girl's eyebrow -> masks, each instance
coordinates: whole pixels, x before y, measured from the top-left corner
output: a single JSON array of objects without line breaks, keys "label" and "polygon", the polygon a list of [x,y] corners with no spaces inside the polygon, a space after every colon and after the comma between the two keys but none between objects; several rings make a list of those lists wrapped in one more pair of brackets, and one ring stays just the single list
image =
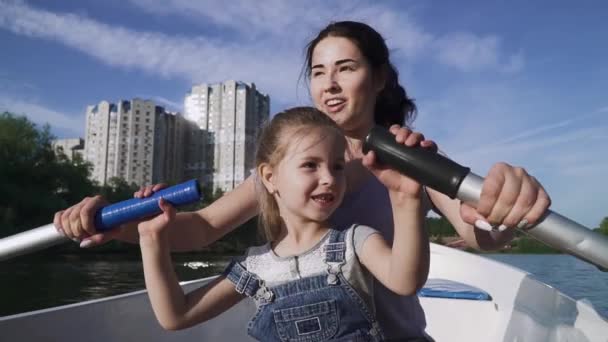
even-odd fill
[{"label": "girl's eyebrow", "polygon": [[[302,162],[306,161],[310,161],[321,162],[325,160],[324,158],[315,156],[308,156],[301,158],[301,160]],[[345,161],[344,157],[340,157],[334,161],[343,162]]]},{"label": "girl's eyebrow", "polygon": [[323,160],[324,159],[319,157],[313,156],[306,156],[302,158],[301,159],[302,162],[312,161],[319,162]]}]

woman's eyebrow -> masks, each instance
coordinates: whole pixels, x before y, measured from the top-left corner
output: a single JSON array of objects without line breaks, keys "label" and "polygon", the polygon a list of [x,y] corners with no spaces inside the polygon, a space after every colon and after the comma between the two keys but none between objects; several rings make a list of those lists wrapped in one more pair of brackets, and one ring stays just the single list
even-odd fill
[{"label": "woman's eyebrow", "polygon": [[[353,59],[349,58],[345,58],[347,59],[342,59],[338,60],[333,64],[338,65],[339,65],[351,62],[353,63],[357,63],[357,61]],[[311,67],[311,70],[318,68],[322,68],[325,66],[322,64],[316,64]]]},{"label": "woman's eyebrow", "polygon": [[339,65],[351,62],[353,63],[357,63],[357,61],[353,59],[348,58],[346,59],[342,59],[335,62],[335,65]]}]

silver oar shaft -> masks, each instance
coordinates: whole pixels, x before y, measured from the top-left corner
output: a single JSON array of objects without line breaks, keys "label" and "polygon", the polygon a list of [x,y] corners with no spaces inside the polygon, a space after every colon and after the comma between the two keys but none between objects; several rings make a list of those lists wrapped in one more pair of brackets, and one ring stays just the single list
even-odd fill
[{"label": "silver oar shaft", "polygon": [[[145,198],[134,198],[109,205],[99,210],[95,216],[95,226],[98,231],[106,231],[127,222],[155,215],[161,212],[158,202],[160,198],[175,206],[190,204],[199,202],[202,198],[199,182],[195,179],[187,181],[155,192],[152,196]],[[40,250],[70,240],[58,233],[52,223],[14,235],[0,239],[0,261],[24,254]]]},{"label": "silver oar shaft", "polygon": [[49,247],[69,240],[68,238],[58,233],[53,224],[48,224],[46,225],[7,237],[0,240],[0,261],[9,259],[19,255],[21,255],[44,249]]},{"label": "silver oar shaft", "polygon": [[[526,230],[521,230],[548,245],[582,259],[595,265],[602,270],[608,270],[608,237],[595,233],[589,229],[557,213],[548,210],[542,220],[537,225],[530,229]],[[473,173],[469,173],[463,180],[458,190],[456,197],[462,201],[475,207],[479,200],[483,183],[483,178]]]}]

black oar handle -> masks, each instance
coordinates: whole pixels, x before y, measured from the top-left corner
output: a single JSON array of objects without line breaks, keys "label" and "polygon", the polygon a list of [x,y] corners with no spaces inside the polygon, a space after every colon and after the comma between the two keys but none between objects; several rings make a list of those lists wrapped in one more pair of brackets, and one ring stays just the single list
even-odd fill
[{"label": "black oar handle", "polygon": [[370,150],[374,151],[377,159],[381,164],[385,164],[429,187],[447,195],[451,198],[456,198],[458,190],[464,178],[471,170],[439,154],[417,147],[408,147],[402,144],[397,143],[394,135],[384,128],[380,126],[375,126],[366,137],[363,146],[363,152],[366,153]]}]

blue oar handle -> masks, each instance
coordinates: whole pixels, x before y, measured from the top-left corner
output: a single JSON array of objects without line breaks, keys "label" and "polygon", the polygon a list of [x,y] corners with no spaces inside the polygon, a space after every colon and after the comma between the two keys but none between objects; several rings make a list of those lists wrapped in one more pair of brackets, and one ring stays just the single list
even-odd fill
[{"label": "blue oar handle", "polygon": [[158,202],[161,197],[173,206],[179,206],[198,202],[201,198],[201,191],[197,180],[191,180],[180,184],[163,189],[146,198],[134,198],[106,206],[97,212],[95,216],[95,226],[98,231],[106,231],[125,223],[158,214],[161,212]]},{"label": "blue oar handle", "polygon": [[[116,203],[105,207],[98,211],[95,217],[95,224],[98,231],[106,231],[127,222],[151,216],[162,212],[157,203],[161,197],[174,206],[179,206],[198,202],[201,198],[201,192],[197,180],[192,180],[158,191],[150,197],[139,199],[132,199]],[[40,250],[70,240],[58,232],[53,223],[32,229],[7,237],[0,239],[0,261],[9,259],[16,256]]]}]

